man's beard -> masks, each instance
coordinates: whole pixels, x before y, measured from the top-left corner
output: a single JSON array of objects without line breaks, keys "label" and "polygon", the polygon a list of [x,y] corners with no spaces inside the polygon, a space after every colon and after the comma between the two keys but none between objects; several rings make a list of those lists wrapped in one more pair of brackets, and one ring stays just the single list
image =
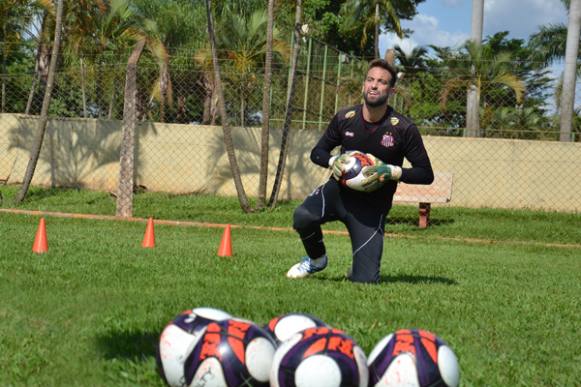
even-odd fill
[{"label": "man's beard", "polygon": [[367,106],[372,107],[378,107],[386,104],[386,103],[388,99],[388,94],[385,94],[381,96],[375,100],[371,101],[368,98],[367,93],[363,93],[363,97],[365,102]]}]

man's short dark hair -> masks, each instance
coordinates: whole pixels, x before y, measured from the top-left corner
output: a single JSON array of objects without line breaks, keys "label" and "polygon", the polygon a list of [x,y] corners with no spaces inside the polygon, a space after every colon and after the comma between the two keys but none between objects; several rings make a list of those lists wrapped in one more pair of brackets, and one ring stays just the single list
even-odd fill
[{"label": "man's short dark hair", "polygon": [[386,70],[390,73],[391,77],[389,86],[392,87],[394,86],[397,80],[397,71],[394,66],[387,62],[386,60],[382,59],[373,59],[369,64],[368,71],[371,69],[375,67],[380,67]]}]

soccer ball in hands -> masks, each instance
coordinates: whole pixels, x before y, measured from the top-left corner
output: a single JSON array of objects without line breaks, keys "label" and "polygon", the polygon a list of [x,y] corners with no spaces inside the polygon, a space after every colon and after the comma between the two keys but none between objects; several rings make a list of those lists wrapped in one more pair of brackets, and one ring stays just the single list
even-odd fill
[{"label": "soccer ball in hands", "polygon": [[193,346],[185,361],[184,368],[184,385],[191,386],[234,387],[249,385],[267,387],[269,383],[269,376],[276,345],[267,333],[257,325],[250,321],[234,318],[208,324],[199,339]]},{"label": "soccer ball in hands", "polygon": [[340,330],[323,327],[309,328],[296,334],[288,340],[282,343],[275,353],[270,376],[271,387],[308,387],[312,386],[323,387],[334,387],[345,386],[368,387],[368,372],[365,354],[353,339]]},{"label": "soccer ball in hands", "polygon": [[378,342],[369,355],[368,360],[370,387],[388,387],[397,386],[420,387],[432,386],[451,387],[458,386],[460,377],[457,358],[451,348],[442,340],[431,332],[418,329],[402,329],[386,336]]},{"label": "soccer ball in hands", "polygon": [[297,333],[309,328],[318,327],[327,327],[329,326],[319,319],[311,315],[303,313],[293,313],[295,312],[281,315],[273,318],[269,322],[264,328],[274,339],[279,344],[287,340]]},{"label": "soccer ball in hands", "polygon": [[347,163],[344,165],[342,173],[338,180],[341,185],[345,186],[357,191],[366,191],[367,189],[362,184],[366,177],[363,172],[363,168],[369,166],[373,166],[382,162],[371,154],[367,154],[359,151],[350,151],[345,153],[348,155]]}]

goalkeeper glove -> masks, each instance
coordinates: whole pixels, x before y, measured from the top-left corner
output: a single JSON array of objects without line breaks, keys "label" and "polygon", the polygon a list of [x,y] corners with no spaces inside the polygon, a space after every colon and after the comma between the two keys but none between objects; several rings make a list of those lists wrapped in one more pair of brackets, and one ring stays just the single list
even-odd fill
[{"label": "goalkeeper glove", "polygon": [[378,165],[365,167],[363,172],[366,177],[362,183],[362,187],[368,192],[375,190],[387,180],[400,180],[402,173],[402,169],[401,167],[383,163]]},{"label": "goalkeeper glove", "polygon": [[333,173],[333,177],[337,180],[339,180],[343,174],[345,165],[348,163],[350,156],[347,154],[342,154],[340,155],[334,156],[330,158],[329,162],[329,166],[331,167]]}]

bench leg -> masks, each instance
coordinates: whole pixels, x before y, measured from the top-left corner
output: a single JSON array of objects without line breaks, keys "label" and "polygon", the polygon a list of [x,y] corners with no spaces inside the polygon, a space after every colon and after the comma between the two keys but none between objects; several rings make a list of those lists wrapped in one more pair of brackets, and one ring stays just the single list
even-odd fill
[{"label": "bench leg", "polygon": [[418,223],[419,228],[427,228],[429,224],[429,219],[431,207],[431,203],[419,203],[419,225]]}]

